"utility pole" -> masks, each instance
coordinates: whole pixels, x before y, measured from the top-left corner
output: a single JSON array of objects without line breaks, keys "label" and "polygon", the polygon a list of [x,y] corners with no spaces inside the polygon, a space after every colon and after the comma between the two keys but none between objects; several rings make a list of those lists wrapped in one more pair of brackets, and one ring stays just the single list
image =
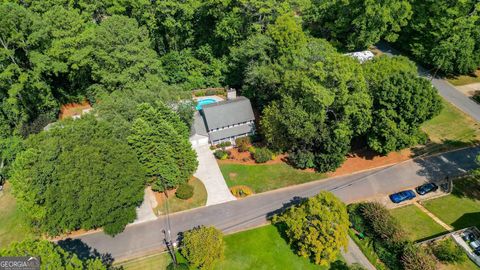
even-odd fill
[{"label": "utility pole", "polygon": [[167,230],[166,234],[164,229],[165,237],[165,242],[168,250],[172,258],[174,266],[174,270],[176,268],[177,264],[177,262],[175,252],[175,245],[172,240],[171,231],[171,224],[169,214],[169,206],[167,190],[165,185],[163,181],[162,180],[163,189],[164,187],[165,201],[166,214],[167,224]]}]

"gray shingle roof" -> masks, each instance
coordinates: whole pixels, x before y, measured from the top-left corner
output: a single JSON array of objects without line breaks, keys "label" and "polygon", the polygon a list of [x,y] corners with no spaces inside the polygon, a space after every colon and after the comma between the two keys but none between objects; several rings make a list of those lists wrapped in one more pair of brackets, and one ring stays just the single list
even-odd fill
[{"label": "gray shingle roof", "polygon": [[253,123],[249,123],[247,124],[241,125],[221,130],[217,131],[210,132],[209,135],[211,141],[215,141],[221,139],[227,138],[233,136],[237,136],[249,133],[254,131],[254,125]]},{"label": "gray shingle roof", "polygon": [[208,131],[209,130],[225,127],[231,125],[255,120],[250,100],[244,97],[240,96],[235,99],[231,100],[223,101],[211,104],[204,105],[202,109],[205,119]]}]

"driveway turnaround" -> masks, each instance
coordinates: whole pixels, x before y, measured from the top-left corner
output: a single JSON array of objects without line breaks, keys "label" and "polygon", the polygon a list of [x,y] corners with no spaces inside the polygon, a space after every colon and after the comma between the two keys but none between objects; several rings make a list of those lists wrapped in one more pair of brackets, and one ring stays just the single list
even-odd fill
[{"label": "driveway turnaround", "polygon": [[[419,73],[419,75],[425,77],[430,80],[432,84],[436,87],[440,95],[444,98],[462,111],[470,116],[477,121],[480,121],[480,105],[475,102],[465,95],[458,90],[446,80],[441,78],[433,77],[429,71],[421,66],[417,64]],[[378,49],[379,49],[387,55],[401,55],[399,52],[392,48],[385,42],[382,42],[377,45]]]},{"label": "driveway turnaround", "polygon": [[194,148],[197,153],[199,163],[198,168],[194,175],[196,177],[201,180],[205,187],[207,192],[207,199],[206,206],[223,203],[237,199],[230,192],[223,176],[213,154],[208,145],[201,145]]},{"label": "driveway turnaround", "polygon": [[463,174],[467,171],[479,167],[475,161],[476,157],[480,152],[480,147],[473,147],[426,158],[422,158],[411,160],[390,166],[360,173],[317,181],[250,196],[243,199],[191,210],[160,217],[156,220],[128,226],[125,231],[114,237],[110,237],[102,232],[98,232],[76,237],[89,246],[101,253],[106,253],[117,259],[125,259],[164,249],[165,232],[170,228],[172,236],[176,237],[178,233],[191,229],[197,225],[215,226],[226,233],[230,233],[255,227],[266,223],[273,214],[297,202],[301,199],[313,196],[322,190],[330,191],[347,203],[353,202],[380,195],[386,195],[401,190],[414,187],[427,182],[439,182],[444,181],[446,177],[452,178]]}]

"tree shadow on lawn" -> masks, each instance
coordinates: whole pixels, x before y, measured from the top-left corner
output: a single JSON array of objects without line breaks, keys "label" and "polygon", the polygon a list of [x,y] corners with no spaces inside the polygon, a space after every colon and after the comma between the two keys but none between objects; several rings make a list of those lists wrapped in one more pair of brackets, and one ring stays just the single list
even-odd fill
[{"label": "tree shadow on lawn", "polygon": [[465,228],[473,226],[475,226],[480,229],[480,212],[475,212],[477,213],[467,213],[462,215],[461,217],[451,224],[456,230]]},{"label": "tree shadow on lawn", "polygon": [[452,196],[453,195],[460,198],[468,198],[474,200],[478,200],[480,204],[480,176],[472,176],[463,179],[454,183],[454,188],[452,192]]},{"label": "tree shadow on lawn", "polygon": [[82,261],[90,259],[95,259],[99,258],[104,264],[108,266],[112,266],[114,259],[111,254],[107,253],[101,254],[95,249],[93,249],[85,243],[79,239],[75,239],[67,238],[68,239],[61,240],[57,243],[60,247],[69,252],[76,254]]},{"label": "tree shadow on lawn", "polygon": [[468,141],[463,141],[446,139],[440,142],[434,142],[430,141],[423,145],[415,146],[411,148],[414,157],[419,157],[421,156],[444,152],[450,150],[467,147],[476,145],[480,144],[480,141],[476,140]]},{"label": "tree shadow on lawn", "polygon": [[476,157],[480,154],[480,148],[476,147],[468,151],[456,151],[430,157],[426,158],[417,158],[413,161],[422,167],[417,173],[417,175],[422,176],[433,182],[441,182],[448,179],[452,179],[459,176],[465,175],[468,171],[479,168],[479,166],[476,161]]}]

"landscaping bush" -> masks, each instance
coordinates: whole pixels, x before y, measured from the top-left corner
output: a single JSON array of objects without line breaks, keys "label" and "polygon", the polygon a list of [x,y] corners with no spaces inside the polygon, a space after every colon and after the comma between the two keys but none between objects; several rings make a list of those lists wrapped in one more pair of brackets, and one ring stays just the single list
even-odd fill
[{"label": "landscaping bush", "polygon": [[254,193],[252,189],[249,187],[244,185],[240,185],[238,186],[234,186],[230,188],[231,193],[236,197],[245,197],[253,194]]},{"label": "landscaping bush", "polygon": [[254,155],[253,153],[254,158],[257,163],[264,163],[272,159],[273,154],[268,148],[262,147],[263,148],[258,148],[256,149]]},{"label": "landscaping bush", "polygon": [[289,153],[288,158],[289,162],[295,167],[300,169],[313,168],[315,165],[314,161],[315,157],[313,153],[309,151],[301,150],[297,150]]},{"label": "landscaping bush", "polygon": [[192,197],[194,193],[194,189],[192,185],[190,185],[187,183],[183,184],[181,184],[177,189],[175,193],[176,197],[180,199],[186,200],[191,198]]},{"label": "landscaping bush", "polygon": [[207,89],[205,93],[206,93],[207,96],[216,95],[224,95],[225,93],[225,89],[221,88],[219,89]]},{"label": "landscaping bush", "polygon": [[224,160],[228,158],[228,152],[224,150],[217,150],[214,152],[214,156],[218,159],[220,160]]},{"label": "landscaping bush", "polygon": [[248,151],[249,147],[250,147],[251,143],[250,137],[246,136],[248,137],[241,137],[236,139],[235,142],[235,143],[237,147],[239,152],[243,152]]},{"label": "landscaping bush", "polygon": [[201,97],[206,95],[206,91],[202,90],[198,90],[200,91],[195,91],[194,94],[196,97]]},{"label": "landscaping bush", "polygon": [[218,146],[215,147],[219,148],[222,148],[231,146],[231,142],[229,141],[225,141],[227,142],[223,142],[216,145]]},{"label": "landscaping bush", "polygon": [[256,150],[257,149],[253,146],[250,146],[249,145],[248,150],[251,154],[254,154]]},{"label": "landscaping bush", "polygon": [[216,261],[222,259],[224,254],[224,244],[222,232],[214,227],[208,227],[200,226],[184,233],[182,243],[181,254],[185,257],[192,267],[202,269],[212,269]]},{"label": "landscaping bush", "polygon": [[443,262],[449,263],[453,263],[462,262],[465,258],[464,252],[462,250],[451,238],[448,238],[448,239],[440,241],[432,245],[432,251],[435,256],[439,260]]},{"label": "landscaping bush", "polygon": [[210,150],[215,150],[217,147],[215,145],[211,145],[210,148]]},{"label": "landscaping bush", "polygon": [[436,269],[436,263],[433,257],[427,252],[425,248],[411,244],[405,246],[401,259],[403,266],[404,270],[432,270]]}]

